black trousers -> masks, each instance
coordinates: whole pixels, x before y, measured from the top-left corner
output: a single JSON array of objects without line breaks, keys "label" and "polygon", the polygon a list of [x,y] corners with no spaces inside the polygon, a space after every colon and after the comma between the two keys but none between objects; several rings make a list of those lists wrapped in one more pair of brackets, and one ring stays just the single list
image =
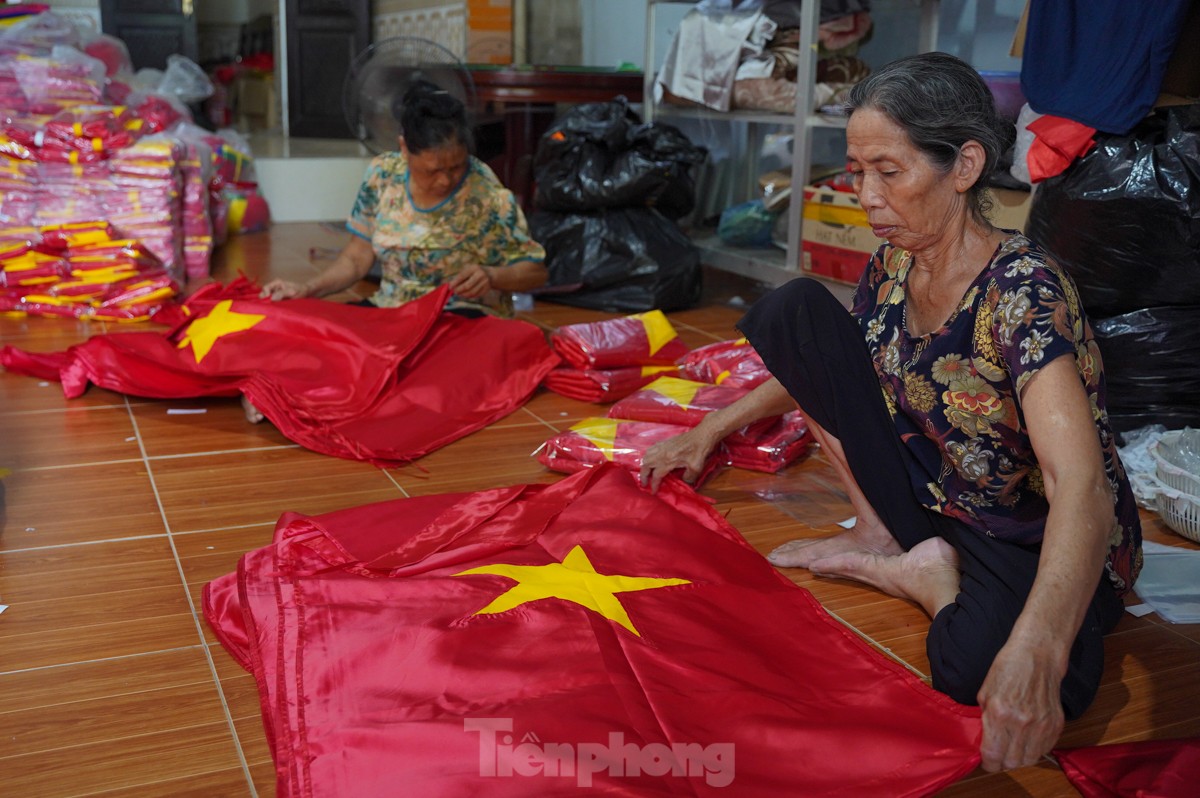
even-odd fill
[{"label": "black trousers", "polygon": [[[932,621],[927,643],[933,686],[963,704],[977,704],[976,697],[995,657],[1008,638],[1036,577],[1040,547],[1015,545],[981,534],[955,519],[927,510],[917,499],[908,476],[913,466],[891,419],[860,326],[823,285],[805,277],[782,286],[758,301],[737,325],[808,418],[841,441],[851,471],[870,504],[905,550],[930,537],[941,536],[954,547],[960,557],[961,587],[955,602],[942,609]],[[1116,625],[1124,606],[1103,574],[1097,574],[1097,589],[1071,650],[1069,668],[1060,690],[1066,717],[1078,717],[1094,699],[1103,667],[1102,635]]]}]

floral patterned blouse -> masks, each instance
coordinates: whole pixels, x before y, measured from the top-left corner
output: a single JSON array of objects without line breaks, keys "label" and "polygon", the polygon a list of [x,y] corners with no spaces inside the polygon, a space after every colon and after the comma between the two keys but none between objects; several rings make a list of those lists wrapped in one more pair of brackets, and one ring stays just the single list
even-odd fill
[{"label": "floral patterned blouse", "polygon": [[[543,261],[546,254],[541,246],[530,238],[526,221],[511,192],[504,187],[488,166],[472,156],[462,180],[447,199],[430,208],[416,207],[409,190],[407,160],[401,152],[379,154],[370,162],[347,226],[351,232],[370,241],[382,271],[381,285],[370,301],[380,307],[395,307],[429,292],[469,264],[503,266],[526,260]],[[512,316],[511,297],[492,291],[493,295],[474,301],[452,298],[449,308],[473,308],[499,315]]]},{"label": "floral patterned blouse", "polygon": [[1037,371],[1061,355],[1071,354],[1090,401],[1115,504],[1106,571],[1119,595],[1129,591],[1141,567],[1141,534],[1138,513],[1106,413],[1104,378],[1100,355],[1073,282],[1047,255],[1019,233],[1011,233],[964,295],[962,301],[941,329],[917,338],[907,333],[905,282],[914,257],[908,252],[886,244],[875,253],[858,286],[852,311],[863,329],[890,413],[914,464],[913,486],[922,503],[989,536],[1019,544],[1040,543],[1049,509],[1041,472],[1023,419],[1020,392]]}]

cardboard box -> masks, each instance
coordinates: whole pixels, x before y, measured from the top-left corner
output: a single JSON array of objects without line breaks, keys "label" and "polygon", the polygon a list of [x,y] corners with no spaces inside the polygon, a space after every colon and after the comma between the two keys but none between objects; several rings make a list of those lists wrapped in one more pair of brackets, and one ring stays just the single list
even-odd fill
[{"label": "cardboard box", "polygon": [[237,125],[240,129],[252,131],[273,129],[280,125],[278,98],[274,83],[274,76],[269,73],[246,72],[239,75],[234,79],[230,92],[230,102]]},{"label": "cardboard box", "polygon": [[1024,232],[1028,218],[1032,195],[1032,192],[1009,189],[997,188],[991,188],[993,203],[992,211],[990,215],[993,225],[1003,229],[1013,229]]},{"label": "cardboard box", "polygon": [[822,187],[806,186],[804,190],[804,200],[802,231],[802,267],[804,272],[836,281],[856,285],[870,257],[883,242],[873,234],[867,220],[867,216],[854,194]]}]

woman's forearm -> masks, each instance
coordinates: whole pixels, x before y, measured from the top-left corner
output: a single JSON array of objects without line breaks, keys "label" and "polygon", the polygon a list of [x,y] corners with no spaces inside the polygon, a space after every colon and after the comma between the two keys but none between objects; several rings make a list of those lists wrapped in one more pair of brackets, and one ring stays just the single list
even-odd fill
[{"label": "woman's forearm", "polygon": [[306,295],[312,297],[320,297],[335,293],[349,288],[366,276],[374,262],[374,252],[370,243],[362,238],[354,237],[342,250],[329,268],[304,283]]},{"label": "woman's forearm", "polygon": [[762,419],[773,417],[796,409],[797,405],[778,380],[772,377],[735,403],[706,415],[702,423],[705,427],[705,431],[716,441],[720,441],[737,430]]},{"label": "woman's forearm", "polygon": [[484,266],[483,269],[488,276],[492,288],[504,292],[525,292],[544,285],[548,278],[548,272],[542,262],[525,260],[516,262],[505,266]]}]

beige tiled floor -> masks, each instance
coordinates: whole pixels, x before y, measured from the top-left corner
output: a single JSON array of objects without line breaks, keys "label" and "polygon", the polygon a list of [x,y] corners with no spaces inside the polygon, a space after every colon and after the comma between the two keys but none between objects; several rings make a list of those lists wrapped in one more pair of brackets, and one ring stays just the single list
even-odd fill
[{"label": "beige tiled floor", "polygon": [[[273,796],[274,776],[253,680],[221,648],[197,611],[204,584],[234,569],[241,553],[269,542],[275,520],[286,510],[315,513],[386,499],[558,479],[529,456],[550,434],[605,408],[542,392],[506,419],[403,468],[386,469],[318,455],[291,444],[269,425],[247,424],[236,400],[142,401],[94,389],[78,399],[66,401],[56,385],[0,372],[0,467],[7,469],[0,561],[0,640],[0,796]],[[1084,717],[1068,725],[1061,742],[1073,745],[1200,734],[1200,627],[1168,625],[1152,615],[1125,619],[1107,645],[1107,672],[1097,701]],[[702,489],[762,553],[795,536],[828,534],[850,509],[824,456],[818,451],[776,476],[726,469]],[[809,590],[838,618],[922,675],[929,669],[923,643],[929,621],[916,607],[857,584],[789,571],[790,578]],[[346,235],[323,225],[276,225],[269,233],[235,239],[220,252],[221,276],[310,273],[309,249],[338,247]],[[741,310],[724,302],[733,294],[752,300],[755,288],[714,273],[701,307],[669,315],[685,341],[691,346],[732,337]],[[1060,796],[1074,792],[1049,758],[1036,766],[994,776],[978,772],[943,792],[953,796]],[[2,342],[43,352],[62,349],[106,328],[59,320],[0,318]],[[607,317],[598,312],[540,303],[528,317],[546,327]],[[1148,538],[1188,546],[1152,516],[1146,516]],[[200,414],[171,414],[171,409],[204,409]]]}]

